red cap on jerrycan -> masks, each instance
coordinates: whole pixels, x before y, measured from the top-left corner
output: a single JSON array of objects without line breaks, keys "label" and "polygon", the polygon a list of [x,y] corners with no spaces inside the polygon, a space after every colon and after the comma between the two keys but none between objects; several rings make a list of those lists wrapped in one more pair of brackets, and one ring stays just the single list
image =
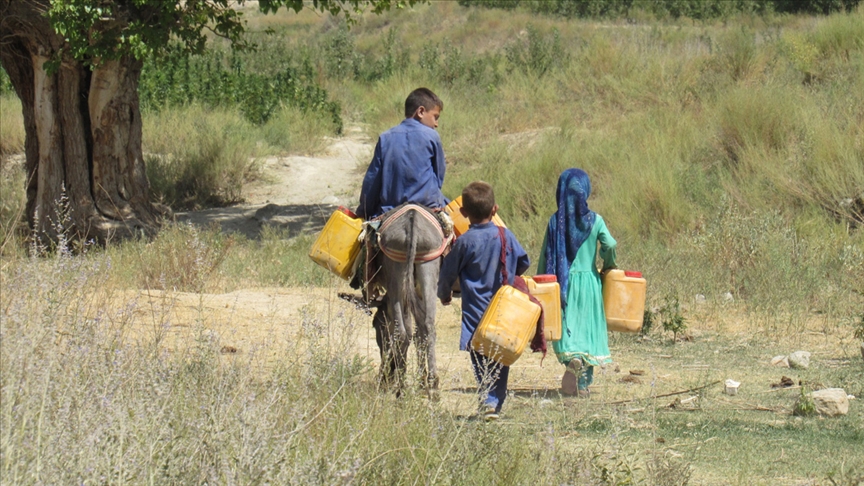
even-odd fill
[{"label": "red cap on jerrycan", "polygon": [[352,219],[357,219],[357,215],[354,212],[347,208],[343,206],[339,206],[337,209],[347,215]]},{"label": "red cap on jerrycan", "polygon": [[642,273],[638,271],[625,271],[625,277],[634,278],[642,278]]},{"label": "red cap on jerrycan", "polygon": [[552,274],[543,274],[539,275],[536,275],[531,278],[537,283],[553,283],[557,282],[557,277]]}]

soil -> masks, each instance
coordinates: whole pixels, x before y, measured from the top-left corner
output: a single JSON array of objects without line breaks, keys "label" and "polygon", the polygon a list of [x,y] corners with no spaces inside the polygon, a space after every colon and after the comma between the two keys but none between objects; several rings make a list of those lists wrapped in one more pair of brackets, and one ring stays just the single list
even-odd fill
[{"label": "soil", "polygon": [[365,135],[360,127],[347,128],[345,137],[327,139],[327,148],[323,154],[316,156],[269,157],[263,161],[261,178],[243,188],[242,196],[244,203],[229,207],[208,209],[177,214],[177,220],[201,226],[219,225],[223,231],[241,233],[252,239],[260,238],[261,229],[268,226],[287,230],[290,236],[295,236],[303,232],[318,232],[335,208],[340,205],[351,207],[356,206],[363,174],[374,149],[374,142]]}]

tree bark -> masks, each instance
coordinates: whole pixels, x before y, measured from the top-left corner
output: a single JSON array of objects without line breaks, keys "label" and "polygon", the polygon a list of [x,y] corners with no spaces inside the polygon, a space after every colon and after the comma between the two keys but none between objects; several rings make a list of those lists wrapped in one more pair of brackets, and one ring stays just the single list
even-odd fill
[{"label": "tree bark", "polygon": [[45,63],[55,58],[64,44],[63,38],[55,33],[43,13],[48,8],[48,0],[0,0],[0,61],[22,103],[26,137],[25,148],[27,183],[26,217],[34,236],[46,242],[57,241],[62,232],[67,237],[103,242],[141,235],[150,236],[157,232],[164,217],[171,211],[150,201],[141,143],[142,126],[137,92],[142,63],[132,58],[96,63],[92,69],[79,61],[62,56],[59,69],[50,72]]}]

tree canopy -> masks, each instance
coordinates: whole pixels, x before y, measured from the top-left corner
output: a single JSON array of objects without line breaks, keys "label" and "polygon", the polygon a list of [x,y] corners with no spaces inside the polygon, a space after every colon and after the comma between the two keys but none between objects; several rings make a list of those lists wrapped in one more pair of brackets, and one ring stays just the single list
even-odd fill
[{"label": "tree canopy", "polygon": [[[207,47],[207,38],[213,35],[228,39],[235,48],[250,47],[245,37],[246,23],[240,7],[253,2],[245,0],[0,0],[0,62],[22,104],[25,129],[26,218],[33,233],[42,241],[58,241],[60,233],[105,242],[114,239],[155,234],[171,209],[152,201],[142,148],[142,121],[138,88],[144,59],[172,52],[199,53]],[[377,14],[394,7],[414,4],[419,0],[258,0],[259,11],[272,14],[283,7],[297,12],[307,7],[323,13],[353,15],[368,9]],[[60,230],[55,223],[66,215],[72,220]]]},{"label": "tree canopy", "polygon": [[[245,23],[242,12],[235,8],[250,2],[243,0],[52,0],[47,12],[53,29],[64,38],[65,44],[56,59],[67,54],[76,59],[92,64],[105,60],[114,60],[128,56],[140,59],[163,52],[170,42],[175,41],[190,53],[199,53],[205,48],[208,33],[227,39],[237,48],[249,47],[248,41],[244,39]],[[274,13],[283,7],[298,12],[306,6],[318,11],[335,15],[344,14],[349,18],[367,8],[377,14],[394,7],[399,8],[415,4],[419,0],[311,0],[259,0],[258,7],[264,13]]]}]

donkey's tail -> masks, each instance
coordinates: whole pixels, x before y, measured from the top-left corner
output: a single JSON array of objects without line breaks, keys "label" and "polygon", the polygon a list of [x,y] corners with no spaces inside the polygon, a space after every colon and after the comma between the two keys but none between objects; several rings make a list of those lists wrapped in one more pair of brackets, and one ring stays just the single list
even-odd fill
[{"label": "donkey's tail", "polygon": [[417,210],[411,210],[405,215],[409,218],[408,231],[408,248],[405,267],[406,274],[403,280],[404,287],[403,288],[404,304],[407,310],[410,315],[416,315],[417,305],[417,298],[415,288],[414,269],[417,252]]}]

